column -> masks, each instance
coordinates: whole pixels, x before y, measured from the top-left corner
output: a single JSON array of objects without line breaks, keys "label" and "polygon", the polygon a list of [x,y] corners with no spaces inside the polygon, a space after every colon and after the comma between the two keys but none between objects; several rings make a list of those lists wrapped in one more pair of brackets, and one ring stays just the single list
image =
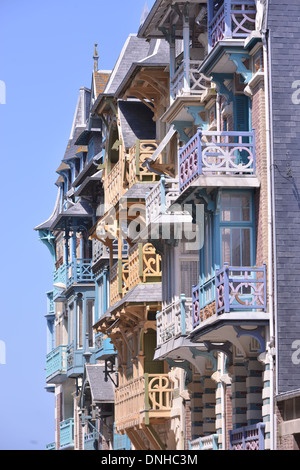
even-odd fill
[{"label": "column", "polygon": [[189,19],[188,15],[183,14],[183,35],[184,57],[184,93],[189,93],[190,91],[190,30]]},{"label": "column", "polygon": [[232,390],[232,422],[233,430],[247,425],[247,410],[246,395],[247,391],[246,386],[246,381],[247,373],[244,362],[244,356],[235,354],[233,367]]},{"label": "column", "polygon": [[255,424],[261,422],[262,418],[262,369],[263,369],[262,365],[258,362],[256,357],[250,357],[248,365],[248,375],[246,380],[247,394],[247,424],[250,425]]},{"label": "column", "polygon": [[215,419],[216,395],[216,385],[214,381],[211,377],[213,370],[210,360],[207,360],[206,363],[205,372],[203,378],[203,393],[202,397],[203,403],[203,435],[207,436],[215,433],[215,428],[216,424]]}]

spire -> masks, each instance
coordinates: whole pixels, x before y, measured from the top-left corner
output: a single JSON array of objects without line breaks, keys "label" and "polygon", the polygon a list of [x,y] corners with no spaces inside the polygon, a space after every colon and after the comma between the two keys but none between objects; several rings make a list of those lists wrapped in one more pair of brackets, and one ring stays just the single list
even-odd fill
[{"label": "spire", "polygon": [[147,0],[145,3],[144,9],[143,9],[140,21],[140,28],[143,25],[149,13],[149,9],[147,4]]},{"label": "spire", "polygon": [[95,45],[95,49],[93,58],[94,60],[94,72],[97,72],[98,70],[98,62],[99,58],[98,54],[97,49],[98,44],[96,42]]}]

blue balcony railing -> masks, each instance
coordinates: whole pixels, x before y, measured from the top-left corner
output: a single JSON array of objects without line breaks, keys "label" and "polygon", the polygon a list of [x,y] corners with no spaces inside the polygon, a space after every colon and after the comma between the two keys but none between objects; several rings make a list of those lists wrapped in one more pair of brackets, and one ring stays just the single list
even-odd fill
[{"label": "blue balcony railing", "polygon": [[92,260],[76,259],[68,266],[67,287],[69,287],[75,283],[88,283],[94,281],[94,275],[92,269]]},{"label": "blue balcony railing", "polygon": [[[224,39],[242,39],[247,37],[255,29],[256,13],[256,4],[255,0],[224,0],[223,4],[212,18],[210,12],[212,9],[208,8],[209,15],[208,16],[208,45],[210,50],[220,41]],[[211,4],[214,0],[209,0]]]},{"label": "blue balcony railing", "polygon": [[229,431],[230,441],[230,450],[264,450],[265,447],[264,442],[265,423],[259,423],[254,425],[244,427]]},{"label": "blue balcony railing", "polygon": [[55,442],[53,442],[46,445],[46,450],[56,450],[56,447]]},{"label": "blue balcony railing", "polygon": [[48,354],[46,358],[46,380],[55,380],[55,376],[67,373],[67,346],[59,346]]},{"label": "blue balcony railing", "polygon": [[126,451],[131,450],[131,442],[127,435],[126,434],[122,435],[117,433],[116,432],[114,429],[113,444],[113,449],[116,450],[124,450]]},{"label": "blue balcony railing", "polygon": [[92,451],[97,450],[98,442],[98,435],[96,431],[95,430],[90,433],[85,435],[84,438],[84,450],[87,451]]},{"label": "blue balcony railing", "polygon": [[74,418],[70,418],[60,423],[60,448],[62,449],[68,447],[70,447],[74,445]]},{"label": "blue balcony railing", "polygon": [[111,356],[116,354],[116,352],[112,343],[111,342],[110,338],[106,337],[102,333],[98,333],[95,337],[95,350],[96,348],[95,355],[95,359],[99,359]]},{"label": "blue balcony railing", "polygon": [[193,287],[192,291],[193,307],[193,328],[197,326],[203,321],[214,314],[220,315],[234,311],[242,311],[246,312],[257,311],[266,311],[267,307],[266,276],[266,264],[262,268],[248,267],[233,267],[226,264],[221,270],[216,271],[216,275],[204,283]]},{"label": "blue balcony railing", "polygon": [[202,175],[212,175],[223,176],[227,175],[236,176],[244,176],[255,175],[255,131],[249,132],[225,132],[203,131],[199,129],[193,138],[180,150],[179,159],[179,181],[180,193],[184,190],[198,177]]}]

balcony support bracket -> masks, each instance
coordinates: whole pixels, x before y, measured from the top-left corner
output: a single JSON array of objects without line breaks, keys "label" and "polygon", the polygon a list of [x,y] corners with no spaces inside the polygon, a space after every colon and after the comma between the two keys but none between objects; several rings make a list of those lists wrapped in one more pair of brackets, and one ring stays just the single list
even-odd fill
[{"label": "balcony support bracket", "polygon": [[265,339],[263,336],[264,328],[263,326],[259,327],[254,330],[246,330],[242,328],[239,326],[235,326],[234,328],[237,334],[237,338],[238,338],[245,335],[250,336],[254,338],[258,341],[260,345],[260,349],[258,352],[258,354],[265,352],[266,348],[266,344]]}]

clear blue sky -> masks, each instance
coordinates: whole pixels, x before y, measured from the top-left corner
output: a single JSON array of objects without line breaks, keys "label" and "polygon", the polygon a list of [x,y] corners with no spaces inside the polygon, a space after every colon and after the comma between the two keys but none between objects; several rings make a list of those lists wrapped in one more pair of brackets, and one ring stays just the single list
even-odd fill
[{"label": "clear blue sky", "polygon": [[[6,83],[6,105],[0,104],[1,172],[0,192],[1,210],[0,244],[1,248],[1,279],[0,338],[6,345],[6,365],[0,365],[0,450],[44,449],[47,443],[54,441],[54,396],[45,391],[46,323],[44,316],[46,312],[46,292],[51,289],[52,275],[52,262],[46,247],[39,242],[37,234],[32,229],[51,215],[56,197],[56,171],[64,154],[70,132],[80,86],[90,87],[93,62],[94,43],[98,43],[99,68],[111,69],[114,65],[128,34],[137,32],[145,0],[88,0],[84,2],[76,0],[0,0],[0,80]],[[154,0],[147,0],[148,8],[152,7]]]}]

